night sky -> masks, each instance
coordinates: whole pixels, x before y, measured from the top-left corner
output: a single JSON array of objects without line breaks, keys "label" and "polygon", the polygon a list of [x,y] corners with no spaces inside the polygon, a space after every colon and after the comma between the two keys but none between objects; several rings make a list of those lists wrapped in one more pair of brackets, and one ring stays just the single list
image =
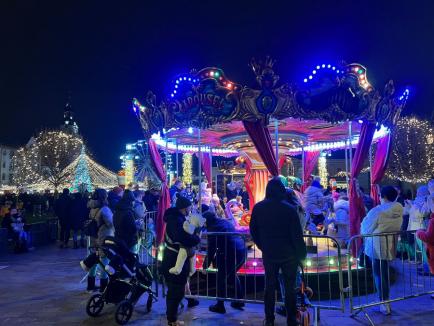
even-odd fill
[{"label": "night sky", "polygon": [[268,54],[277,60],[275,67],[282,81],[300,83],[306,74],[319,63],[359,62],[367,66],[369,81],[379,90],[389,78],[395,80],[398,91],[408,85],[412,92],[405,112],[430,117],[434,106],[434,9],[431,1],[283,1],[284,5],[271,1],[183,1],[41,1],[2,0],[0,6],[1,43],[0,48],[0,143],[16,146],[22,145],[38,130],[55,127],[62,123],[63,110],[69,91],[72,95],[72,105],[81,132],[98,161],[117,171],[120,167],[119,157],[127,142],[134,142],[142,137],[140,126],[132,111],[131,98],[142,98],[147,90],[153,90],[159,99],[168,94],[170,81],[175,75],[197,68],[216,66],[222,68],[230,80],[253,86],[254,78],[247,65],[252,56],[260,58]]}]

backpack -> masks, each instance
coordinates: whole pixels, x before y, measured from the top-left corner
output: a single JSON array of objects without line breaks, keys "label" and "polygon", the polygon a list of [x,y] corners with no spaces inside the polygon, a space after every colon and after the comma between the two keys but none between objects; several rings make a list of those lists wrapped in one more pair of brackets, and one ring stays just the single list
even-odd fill
[{"label": "backpack", "polygon": [[95,237],[97,237],[98,229],[97,221],[94,219],[89,219],[85,221],[83,226],[83,230],[86,236]]},{"label": "backpack", "polygon": [[98,223],[96,219],[97,216],[100,211],[100,209],[99,209],[95,216],[95,218],[91,218],[85,221],[83,225],[83,230],[86,236],[93,237],[97,237],[98,233],[98,231],[101,225],[98,225]]}]

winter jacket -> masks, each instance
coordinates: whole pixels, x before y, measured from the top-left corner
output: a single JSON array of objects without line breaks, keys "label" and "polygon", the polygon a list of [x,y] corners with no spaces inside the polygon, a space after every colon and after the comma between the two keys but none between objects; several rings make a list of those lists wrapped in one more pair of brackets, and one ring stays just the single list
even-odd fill
[{"label": "winter jacket", "polygon": [[321,188],[320,188],[313,186],[309,186],[304,193],[304,207],[307,214],[319,215],[322,214],[322,210],[324,205],[324,196]]},{"label": "winter jacket", "polygon": [[[204,260],[204,267],[208,268],[212,262],[216,263],[217,268],[219,268],[226,263],[229,265],[235,265],[235,261],[240,261],[240,258],[245,257],[246,251],[246,247],[243,239],[241,235],[228,235],[208,235],[208,246],[207,259]],[[237,232],[234,227],[229,221],[218,218],[213,212],[208,211],[202,215],[206,219],[207,233],[216,232]]]},{"label": "winter jacket", "polygon": [[434,213],[432,213],[429,222],[428,227],[426,231],[422,230],[417,231],[416,236],[426,244],[427,250],[427,254],[430,271],[433,275],[434,273]]},{"label": "winter jacket", "polygon": [[73,230],[78,230],[82,228],[83,228],[84,221],[88,218],[89,214],[89,209],[87,208],[87,204],[86,199],[82,198],[75,197],[71,200],[70,204],[69,213],[68,211],[69,217],[70,222],[71,220],[71,226]]},{"label": "winter jacket", "polygon": [[68,211],[70,207],[71,200],[70,196],[65,194],[61,194],[57,200],[56,200],[54,209],[57,216],[61,225],[65,227],[66,226],[70,226],[69,214]]},{"label": "winter jacket", "polygon": [[297,211],[290,205],[286,202],[272,199],[266,199],[257,203],[253,208],[250,224],[250,232],[255,243],[262,252],[263,258],[267,260],[277,262],[289,261],[302,262],[306,257],[306,247],[303,238],[303,234]]},{"label": "winter jacket", "polygon": [[349,201],[347,200],[340,199],[334,203],[335,218],[334,223],[338,230],[336,235],[338,239],[340,244],[344,244],[348,240],[350,236],[349,223]]},{"label": "winter jacket", "polygon": [[407,230],[410,231],[414,230],[425,229],[424,218],[429,216],[430,210],[427,204],[426,197],[416,197],[411,206],[406,205],[404,210],[409,216],[409,221]]},{"label": "winter jacket", "polygon": [[179,275],[176,275],[169,273],[169,269],[175,266],[180,245],[191,248],[199,244],[200,238],[195,234],[191,235],[184,231],[183,224],[186,220],[185,216],[180,213],[178,209],[174,208],[168,208],[164,215],[164,220],[166,223],[165,242],[165,246],[161,268],[161,270],[167,283],[185,284],[189,273],[190,266],[188,259],[184,264],[182,271]]},{"label": "winter jacket", "polygon": [[147,191],[146,190],[143,200],[147,211],[155,211],[157,210],[158,202],[158,196],[153,195],[151,192]]},{"label": "winter jacket", "polygon": [[92,245],[101,245],[106,237],[110,236],[114,236],[113,216],[112,212],[108,206],[100,206],[98,201],[94,200],[90,200],[88,203],[88,207],[90,210],[89,217],[96,220],[98,228],[97,238],[91,238]]},{"label": "winter jacket", "polygon": [[128,248],[132,248],[138,241],[138,234],[135,219],[135,214],[131,202],[122,200],[117,204],[113,217],[113,221],[115,232],[115,237],[118,239],[123,240],[125,244]]},{"label": "winter jacket", "polygon": [[[388,202],[377,206],[372,209],[363,220],[361,226],[361,234],[364,235],[393,232],[399,232],[403,218],[403,209],[402,205],[396,202]],[[386,260],[393,260],[396,255],[396,250],[397,236],[390,235],[388,236],[366,237],[364,240],[364,247],[365,254],[371,258]]]}]

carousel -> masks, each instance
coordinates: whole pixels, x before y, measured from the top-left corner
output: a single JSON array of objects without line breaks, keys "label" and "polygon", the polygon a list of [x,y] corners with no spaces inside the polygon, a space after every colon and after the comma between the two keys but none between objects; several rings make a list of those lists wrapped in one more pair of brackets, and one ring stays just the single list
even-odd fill
[{"label": "carousel", "polygon": [[[358,63],[335,65],[323,63],[316,66],[297,84],[278,83],[280,79],[274,68],[274,61],[267,57],[264,61],[251,60],[250,66],[256,78],[256,87],[244,86],[228,78],[222,69],[211,67],[177,76],[171,83],[171,91],[165,99],[158,103],[154,94],[149,91],[143,100],[133,99],[133,108],[141,124],[145,136],[148,140],[149,151],[156,173],[162,184],[162,191],[156,223],[158,243],[162,242],[164,231],[163,213],[170,205],[166,173],[158,149],[170,153],[185,153],[197,155],[199,162],[198,175],[202,184],[213,184],[212,165],[213,157],[238,157],[245,166],[244,184],[248,193],[250,207],[264,198],[266,185],[271,177],[278,176],[288,157],[300,157],[302,165],[300,178],[303,184],[301,193],[322,153],[344,149],[346,160],[346,177],[349,188],[350,214],[350,235],[359,234],[361,220],[365,214],[362,199],[357,189],[357,178],[375,143],[377,155],[374,162],[369,159],[370,165],[386,166],[390,135],[408,97],[409,89],[404,89],[396,95],[393,81],[389,81],[382,90],[377,90],[368,81],[367,69]],[[338,258],[338,250],[326,239],[318,239],[305,264],[308,273],[334,272],[347,265],[346,254],[341,252],[342,262]],[[264,273],[260,250],[250,250],[247,263],[239,272],[248,275],[259,275]],[[226,217],[239,216],[235,220],[240,232],[248,232],[249,212],[240,214],[238,205],[229,205],[231,209],[226,209]],[[371,196],[378,198],[379,172],[371,176]],[[218,189],[199,191],[200,200],[213,196]],[[201,268],[204,255],[199,254],[197,268]]]}]

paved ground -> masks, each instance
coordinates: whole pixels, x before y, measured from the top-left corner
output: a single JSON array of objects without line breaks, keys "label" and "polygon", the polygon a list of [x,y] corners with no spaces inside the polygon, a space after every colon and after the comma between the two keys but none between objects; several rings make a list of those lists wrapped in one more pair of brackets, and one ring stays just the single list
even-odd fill
[{"label": "paved ground", "polygon": [[[102,316],[94,319],[87,316],[85,312],[85,305],[88,295],[84,290],[85,285],[79,282],[84,275],[77,263],[84,254],[84,250],[60,249],[53,247],[44,247],[23,255],[12,255],[0,256],[0,325],[114,325],[113,316],[114,306],[105,307]],[[429,296],[425,296],[393,304],[393,316],[386,317],[377,312],[378,308],[369,309],[369,313],[376,325],[434,325],[434,301]],[[223,316],[212,314],[207,309],[212,301],[202,301],[200,306],[183,312],[180,319],[193,326],[204,325],[262,325],[263,314],[261,305],[247,305],[244,313],[234,310],[227,305],[227,314]],[[154,305],[152,313],[146,314],[144,304],[140,301],[131,320],[132,325],[146,324],[147,326],[166,325],[166,321],[164,313],[164,299]],[[356,319],[352,319],[345,313],[329,311],[321,311],[321,325],[368,325],[367,321],[362,315]],[[277,317],[276,325],[285,325],[283,317]]]}]

